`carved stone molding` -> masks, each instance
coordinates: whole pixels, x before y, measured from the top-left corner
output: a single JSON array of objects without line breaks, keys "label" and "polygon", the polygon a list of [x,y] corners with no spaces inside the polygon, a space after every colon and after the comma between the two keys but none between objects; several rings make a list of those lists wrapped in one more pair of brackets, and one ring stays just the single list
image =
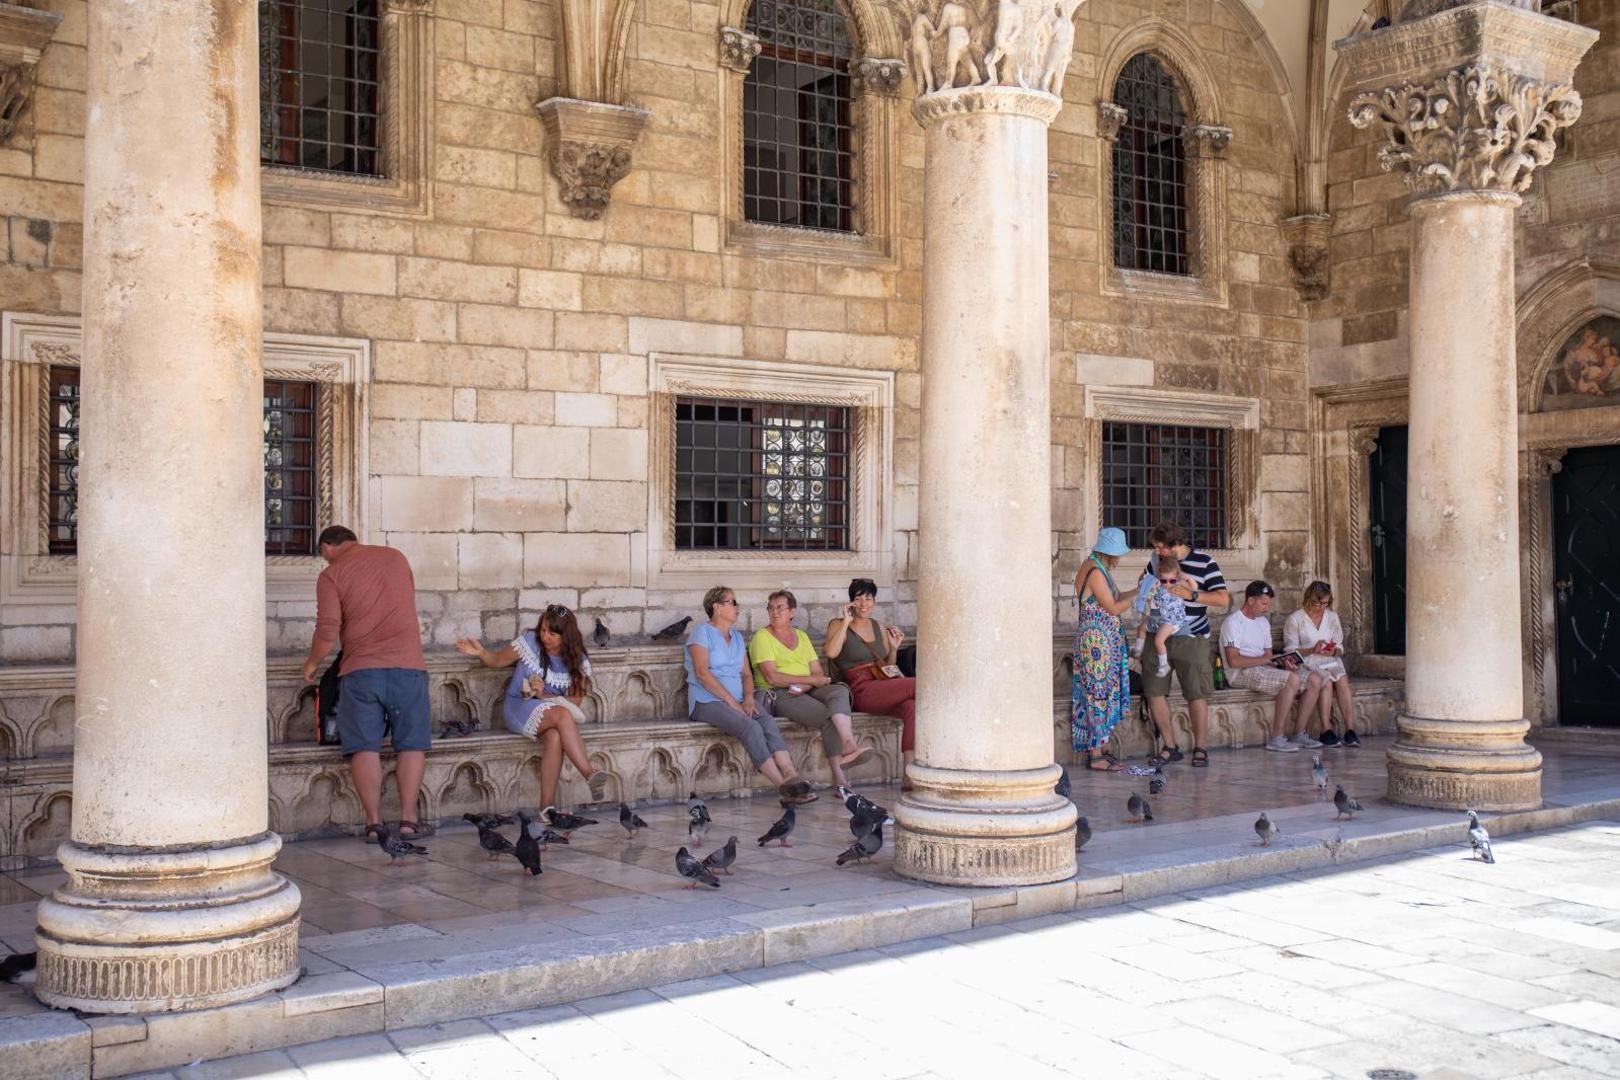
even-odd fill
[{"label": "carved stone molding", "polygon": [[1184,133],[1184,137],[1189,146],[1201,157],[1216,158],[1224,156],[1232,138],[1232,130],[1226,126],[1207,124],[1189,126]]},{"label": "carved stone molding", "polygon": [[630,171],[632,149],[649,115],[645,109],[564,98],[549,98],[537,106],[545,131],[545,153],[552,172],[560,185],[559,196],[574,216],[588,220],[598,220],[610,205],[612,187]]},{"label": "carved stone molding", "polygon": [[1326,214],[1306,214],[1285,219],[1281,222],[1295,287],[1302,299],[1307,301],[1320,300],[1327,296],[1330,288],[1329,238],[1331,227],[1331,216]]},{"label": "carved stone molding", "polygon": [[[1399,22],[1408,22],[1472,3],[1476,0],[1406,0],[1405,4],[1399,8],[1399,15],[1392,21]],[[1493,2],[1529,11],[1536,11],[1541,0],[1490,0]]]},{"label": "carved stone molding", "polygon": [[41,55],[62,19],[59,13],[38,10],[0,2],[0,143],[8,140],[17,132],[19,120],[31,103],[35,80],[35,71]]},{"label": "carved stone molding", "polygon": [[1029,116],[1050,124],[1062,107],[1062,100],[1040,92],[1011,87],[975,86],[920,95],[913,103],[912,112],[918,123],[924,127],[944,116],[969,113],[999,113]]},{"label": "carved stone molding", "polygon": [[1111,101],[1099,101],[1097,105],[1097,127],[1099,136],[1110,143],[1117,140],[1120,129],[1128,118],[1129,114],[1127,109]]},{"label": "carved stone molding", "polygon": [[996,0],[981,7],[965,0],[909,0],[902,21],[906,29],[908,60],[919,98],[936,92],[978,85],[1015,87],[1059,96],[1074,49],[1074,16],[1085,0],[1063,0],[1039,6],[1030,0]]},{"label": "carved stone molding", "polygon": [[410,13],[418,13],[431,12],[435,0],[388,0],[387,5],[389,9]]},{"label": "carved stone molding", "polygon": [[761,50],[760,40],[754,35],[745,30],[731,26],[724,26],[720,28],[719,41],[719,60],[722,66],[741,73],[746,73]]},{"label": "carved stone molding", "polygon": [[906,73],[906,62],[900,59],[873,57],[866,57],[857,61],[854,67],[855,76],[859,84],[869,92],[892,96],[898,94]]}]

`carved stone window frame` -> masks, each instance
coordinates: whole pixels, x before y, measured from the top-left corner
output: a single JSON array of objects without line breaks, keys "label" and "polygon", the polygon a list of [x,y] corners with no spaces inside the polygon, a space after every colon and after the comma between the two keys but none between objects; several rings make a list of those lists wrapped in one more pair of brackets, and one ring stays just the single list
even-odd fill
[{"label": "carved stone window frame", "polygon": [[[1098,229],[1103,248],[1100,290],[1106,295],[1130,298],[1149,296],[1224,307],[1228,305],[1226,233],[1228,175],[1225,157],[1233,132],[1220,121],[1222,112],[1217,85],[1199,58],[1198,48],[1180,29],[1156,18],[1128,27],[1113,41],[1099,69],[1097,113],[1098,132],[1104,143],[1096,174],[1098,186]],[[1122,268],[1115,265],[1114,228],[1113,152],[1122,109],[1111,100],[1125,62],[1142,53],[1149,53],[1181,80],[1186,98],[1189,187],[1189,276]]]},{"label": "carved stone window frame", "polygon": [[360,176],[274,165],[261,165],[262,201],[273,204],[426,218],[431,212],[434,99],[434,45],[433,0],[382,0],[381,156],[383,176]]},{"label": "carved stone window frame", "polygon": [[857,140],[853,185],[855,232],[844,233],[748,221],[744,211],[744,80],[759,49],[758,40],[743,28],[752,0],[724,0],[718,37],[723,180],[725,193],[724,246],[727,253],[768,258],[798,258],[886,268],[898,266],[900,207],[898,175],[902,104],[900,91],[905,75],[889,13],[861,0],[839,0],[851,19],[858,59],[851,64],[854,91],[850,110]]},{"label": "carved stone window frame", "polygon": [[[1084,394],[1084,475],[1085,509],[1084,536],[1089,539],[1110,522],[1103,520],[1102,429],[1106,422],[1167,424],[1227,430],[1227,455],[1228,545],[1222,548],[1205,548],[1220,564],[1229,583],[1261,576],[1265,562],[1264,541],[1258,509],[1260,486],[1259,438],[1261,415],[1260,400],[1195,392],[1162,390],[1138,387],[1087,385]],[[1125,558],[1129,564],[1138,554],[1145,560],[1150,551],[1138,548]]]},{"label": "carved stone window frame", "polygon": [[[0,450],[0,504],[5,510],[0,536],[0,605],[72,605],[76,602],[77,556],[49,554],[44,527],[46,516],[44,449],[48,436],[49,367],[79,367],[82,350],[79,317],[6,312],[0,318],[0,408],[6,438]],[[366,536],[368,500],[367,467],[368,390],[370,379],[370,342],[358,339],[267,333],[263,341],[265,377],[318,383],[317,522],[342,522]],[[265,556],[268,601],[308,601],[324,562],[317,556]]]},{"label": "carved stone window frame", "polygon": [[[783,587],[828,588],[845,586],[852,577],[862,576],[892,585],[893,543],[893,505],[894,373],[723,357],[654,353],[650,355],[650,476],[646,558],[647,588],[688,589],[711,586],[720,580],[737,589]],[[678,550],[675,545],[675,405],[677,397],[783,402],[850,407],[853,412],[852,446],[849,461],[851,550],[830,552]]]}]

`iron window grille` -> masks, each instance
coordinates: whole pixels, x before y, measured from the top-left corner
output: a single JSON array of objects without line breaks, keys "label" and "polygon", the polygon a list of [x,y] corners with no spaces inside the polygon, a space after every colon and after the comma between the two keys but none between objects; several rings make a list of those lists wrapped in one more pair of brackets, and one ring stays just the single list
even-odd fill
[{"label": "iron window grille", "polygon": [[1229,546],[1229,431],[1224,428],[1104,421],[1102,439],[1102,523],[1121,527],[1133,549],[1149,547],[1148,536],[1153,526],[1166,519],[1180,523],[1198,546],[1219,549]]},{"label": "iron window grille", "polygon": [[1177,76],[1152,54],[1142,53],[1127,60],[1114,87],[1114,102],[1127,111],[1113,148],[1114,255],[1117,268],[1181,275],[1190,275],[1189,175],[1184,134],[1187,124],[1183,90]]},{"label": "iron window grille", "polygon": [[846,551],[850,549],[850,506],[849,455],[852,442],[852,410],[848,407],[687,398],[676,399],[675,549],[680,550],[733,550]]},{"label": "iron window grille", "polygon": [[[318,385],[311,382],[267,380],[264,385],[263,440],[264,462],[265,551],[267,555],[314,555],[317,457],[315,437]],[[47,434],[46,521],[48,552],[59,555],[76,554],[80,412],[80,368],[52,366],[49,370],[49,426]]]},{"label": "iron window grille", "polygon": [[380,0],[260,0],[261,161],[266,164],[371,177],[381,176],[381,53]]},{"label": "iron window grille", "polygon": [[856,135],[852,119],[851,37],[848,19],[836,0],[756,0],[749,10],[745,28],[759,39],[761,48],[743,83],[743,198],[745,219],[755,222],[837,232],[856,232],[853,177]]}]

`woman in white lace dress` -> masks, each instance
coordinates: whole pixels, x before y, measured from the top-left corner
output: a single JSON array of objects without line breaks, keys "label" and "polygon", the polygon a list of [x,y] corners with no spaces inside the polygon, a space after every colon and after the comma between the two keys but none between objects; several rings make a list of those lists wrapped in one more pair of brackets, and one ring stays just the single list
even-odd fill
[{"label": "woman in white lace dress", "polygon": [[[1343,656],[1344,635],[1338,616],[1332,609],[1332,588],[1324,581],[1314,581],[1306,589],[1301,607],[1289,615],[1283,629],[1284,650],[1298,651],[1305,659],[1305,666],[1330,684],[1330,688],[1319,696],[1320,738],[1324,748],[1359,747],[1361,741],[1354,729],[1355,718],[1351,686]],[[1344,731],[1341,737],[1332,723],[1332,707],[1336,702]]]}]

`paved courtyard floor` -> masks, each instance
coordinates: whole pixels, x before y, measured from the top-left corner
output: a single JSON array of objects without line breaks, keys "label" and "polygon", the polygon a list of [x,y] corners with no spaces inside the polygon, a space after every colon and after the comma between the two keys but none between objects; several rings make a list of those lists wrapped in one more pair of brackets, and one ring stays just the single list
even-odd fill
[{"label": "paved courtyard floor", "polygon": [[1500,842],[1497,866],[1471,861],[1465,847],[1449,846],[1348,868],[1288,875],[1072,915],[1052,916],[817,960],[683,982],[551,1007],[294,1047],[181,1069],[179,1076],[657,1078],[704,1080],[809,1077],[849,1080],[1036,1078],[1064,1076],[1180,1078],[1365,1077],[1378,1068],[1424,1077],[1556,1080],[1620,1076],[1620,822],[1600,821]]}]

